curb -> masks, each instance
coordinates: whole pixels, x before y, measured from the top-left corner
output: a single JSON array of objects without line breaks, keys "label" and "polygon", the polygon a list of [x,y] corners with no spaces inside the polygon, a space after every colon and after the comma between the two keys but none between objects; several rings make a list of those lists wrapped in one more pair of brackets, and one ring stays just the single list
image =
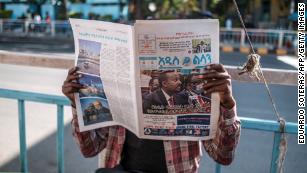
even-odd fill
[{"label": "curb", "polygon": [[0,51],[0,63],[7,64],[24,65],[42,67],[66,69],[74,66],[74,57],[72,56],[66,55],[62,56],[58,55],[41,55],[33,54],[15,53],[3,51]]},{"label": "curb", "polygon": [[[274,54],[278,55],[278,56],[291,54],[292,56],[292,52],[288,52],[286,49],[282,48],[280,48],[272,50],[264,47],[261,47],[254,50],[257,51],[258,54],[263,55]],[[222,45],[220,50],[223,52],[228,53],[236,51],[238,51],[244,54],[250,54],[251,52],[251,51],[250,47],[240,47],[238,48],[226,45]]]}]

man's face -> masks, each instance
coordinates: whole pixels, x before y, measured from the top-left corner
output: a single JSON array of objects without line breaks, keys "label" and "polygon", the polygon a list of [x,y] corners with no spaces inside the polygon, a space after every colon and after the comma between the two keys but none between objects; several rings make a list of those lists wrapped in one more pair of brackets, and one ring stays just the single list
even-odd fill
[{"label": "man's face", "polygon": [[191,91],[195,92],[199,94],[203,92],[205,90],[203,89],[204,85],[202,79],[195,75],[196,76],[192,76],[190,83],[189,82],[188,87],[187,89]]},{"label": "man's face", "polygon": [[167,79],[164,81],[162,83],[163,86],[168,92],[173,93],[179,92],[181,89],[181,84],[182,84],[180,80],[180,74],[176,72],[171,72],[166,74],[167,75]]},{"label": "man's face", "polygon": [[158,79],[154,79],[151,87],[151,92],[152,92],[158,89],[159,87],[159,80]]}]

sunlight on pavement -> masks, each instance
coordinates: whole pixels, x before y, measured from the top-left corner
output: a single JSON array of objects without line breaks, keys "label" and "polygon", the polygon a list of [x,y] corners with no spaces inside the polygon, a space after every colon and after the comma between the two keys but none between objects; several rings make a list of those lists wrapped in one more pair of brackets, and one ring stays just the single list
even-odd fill
[{"label": "sunlight on pavement", "polygon": [[297,59],[297,57],[293,56],[286,55],[284,56],[277,56],[277,58],[278,60],[290,65],[296,68],[298,68]]}]

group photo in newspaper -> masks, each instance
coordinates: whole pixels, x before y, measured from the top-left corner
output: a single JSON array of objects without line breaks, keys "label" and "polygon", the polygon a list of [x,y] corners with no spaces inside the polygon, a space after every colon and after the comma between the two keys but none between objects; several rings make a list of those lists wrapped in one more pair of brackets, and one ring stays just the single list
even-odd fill
[{"label": "group photo in newspaper", "polygon": [[76,64],[79,69],[78,73],[83,76],[78,81],[85,87],[75,94],[78,119],[80,131],[84,131],[109,126],[120,125],[128,129],[140,138],[147,139],[172,140],[205,140],[214,138],[216,132],[219,115],[220,100],[217,93],[209,94],[203,89],[203,85],[207,82],[204,77],[204,70],[207,64],[219,63],[219,25],[218,20],[210,19],[181,20],[137,21],[133,26],[99,21],[91,21],[79,19],[70,19],[74,36]]}]

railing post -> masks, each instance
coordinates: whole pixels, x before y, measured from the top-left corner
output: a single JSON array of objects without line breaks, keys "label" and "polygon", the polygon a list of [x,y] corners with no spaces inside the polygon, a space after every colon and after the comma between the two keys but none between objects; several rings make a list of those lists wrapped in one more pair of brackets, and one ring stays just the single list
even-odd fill
[{"label": "railing post", "polygon": [[55,36],[55,21],[51,21],[51,36]]},{"label": "railing post", "polygon": [[215,169],[215,173],[221,173],[221,165],[217,163],[216,164]]},{"label": "railing post", "polygon": [[0,33],[4,32],[3,31],[3,21],[4,20],[0,19]]},{"label": "railing post", "polygon": [[29,21],[27,20],[25,20],[25,34],[28,35],[29,29]]},{"label": "railing post", "polygon": [[63,113],[64,115],[63,109],[63,105],[57,105],[57,157],[58,173],[64,173],[64,126]]},{"label": "railing post", "polygon": [[18,100],[18,106],[19,124],[19,137],[20,143],[19,141],[20,147],[20,152],[21,172],[28,172],[27,152],[26,141],[26,135],[25,118],[25,109],[24,100]]},{"label": "railing post", "polygon": [[240,45],[242,48],[245,44],[245,32],[242,28],[241,30],[241,34]]},{"label": "railing post", "polygon": [[282,48],[283,44],[283,40],[284,32],[280,31],[279,34],[278,47],[278,48]]},{"label": "railing post", "polygon": [[270,173],[277,173],[278,169],[277,168],[277,164],[279,163],[277,163],[279,155],[279,145],[281,137],[281,133],[279,132],[274,132],[274,141],[273,145],[272,154],[271,164]]}]

